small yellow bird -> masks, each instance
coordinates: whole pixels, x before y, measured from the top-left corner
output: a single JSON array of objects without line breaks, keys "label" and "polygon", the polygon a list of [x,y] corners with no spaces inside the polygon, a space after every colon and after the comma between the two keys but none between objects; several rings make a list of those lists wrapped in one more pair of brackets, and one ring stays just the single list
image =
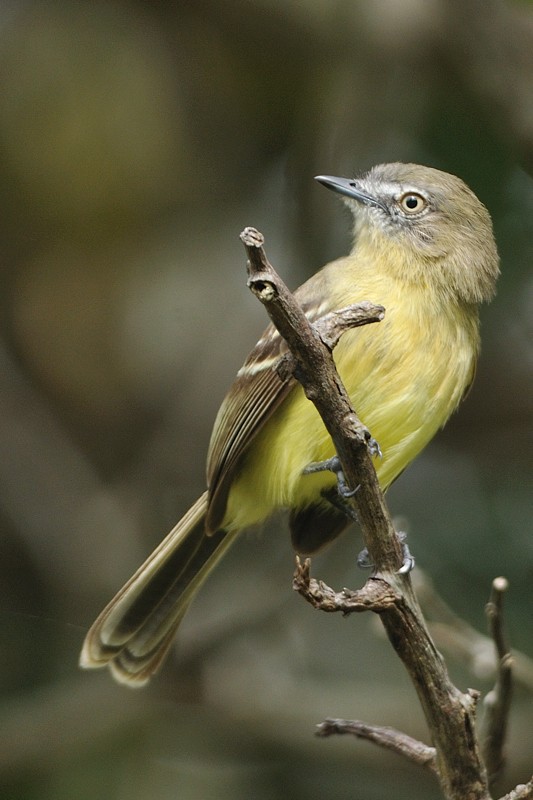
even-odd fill
[{"label": "small yellow bird", "polygon": [[[311,321],[328,312],[366,299],[386,307],[385,319],[379,324],[346,332],[334,352],[336,365],[357,413],[381,448],[382,456],[374,464],[384,491],[421,450],[457,407],[473,380],[479,347],[478,304],[492,299],[500,266],[489,213],[472,191],[457,177],[435,169],[414,164],[394,163],[379,165],[354,180],[323,176],[316,180],[343,195],[354,216],[354,245],[349,255],[328,264],[299,288],[295,295]],[[293,546],[298,553],[310,554],[337,536],[350,521],[329,498],[337,490],[332,472],[304,473],[308,464],[333,457],[334,447],[315,408],[295,381],[282,381],[275,368],[287,345],[271,325],[251,352],[221,406],[214,425],[207,461],[207,489],[98,617],[86,636],[79,663],[88,668],[107,666],[118,681],[134,687],[145,684],[160,665],[171,644],[177,628],[194,595],[240,531],[265,520],[275,509],[288,508]]]}]

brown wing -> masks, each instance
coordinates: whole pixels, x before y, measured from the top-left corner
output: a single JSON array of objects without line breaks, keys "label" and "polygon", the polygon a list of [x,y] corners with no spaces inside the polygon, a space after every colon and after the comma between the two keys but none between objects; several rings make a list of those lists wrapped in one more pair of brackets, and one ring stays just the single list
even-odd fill
[{"label": "brown wing", "polygon": [[207,470],[209,501],[206,523],[206,532],[215,532],[220,525],[225,512],[228,494],[235,469],[241,457],[265,423],[295,385],[293,377],[283,380],[279,377],[276,367],[287,348],[285,342],[273,326],[269,326],[243,365],[220,408],[215,423],[208,453]]},{"label": "brown wing", "polygon": [[[294,378],[281,379],[276,369],[281,356],[288,351],[285,342],[274,327],[270,325],[247,358],[222,404],[216,419],[209,448],[207,463],[207,474],[209,502],[206,520],[206,532],[215,532],[221,525],[224,515],[229,491],[235,470],[241,458],[265,423],[297,384]],[[330,309],[323,305],[319,307],[313,301],[314,276],[296,292],[308,318],[313,320]]]}]

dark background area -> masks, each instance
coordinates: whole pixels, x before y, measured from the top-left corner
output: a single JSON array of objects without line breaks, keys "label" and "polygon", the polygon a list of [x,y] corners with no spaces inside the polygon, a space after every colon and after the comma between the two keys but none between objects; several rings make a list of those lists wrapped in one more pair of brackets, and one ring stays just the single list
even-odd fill
[{"label": "dark background area", "polygon": [[[508,576],[507,618],[512,644],[533,658],[533,538],[531,534],[533,306],[533,5],[528,2],[390,0],[325,2],[73,2],[7,2],[0,11],[0,588],[0,795],[11,800],[123,800],[230,800],[439,798],[432,778],[391,755],[356,740],[314,738],[314,725],[327,715],[392,725],[427,741],[427,731],[413,690],[373,617],[317,615],[290,590],[293,561],[283,517],[242,537],[194,604],[164,671],[141,693],[115,686],[107,674],[80,673],[76,662],[86,628],[111,596],[203,489],[205,454],[215,412],[236,370],[266,323],[264,311],[246,289],[244,253],[237,234],[248,224],[263,230],[270,258],[292,288],[350,246],[350,216],[334,196],[312,181],[316,173],[351,175],[383,161],[416,161],[461,175],[492,213],[503,264],[498,296],[482,313],[483,350],[475,385],[459,413],[388,493],[391,509],[405,520],[417,563],[456,612],[481,631],[492,577]],[[515,690],[504,789],[528,778],[533,770],[531,673]],[[357,587],[365,578],[354,566],[361,539],[355,529],[314,561],[314,572],[335,586]],[[493,676],[482,658],[470,665],[453,646],[446,656],[459,688],[490,689]]]}]

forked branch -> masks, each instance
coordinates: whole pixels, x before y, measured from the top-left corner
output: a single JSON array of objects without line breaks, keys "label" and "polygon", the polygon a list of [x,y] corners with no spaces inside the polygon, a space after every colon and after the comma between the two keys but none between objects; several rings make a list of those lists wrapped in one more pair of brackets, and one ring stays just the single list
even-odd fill
[{"label": "forked branch", "polygon": [[[294,580],[295,587],[315,608],[346,613],[369,610],[379,614],[390,641],[409,673],[425,714],[434,749],[411,739],[404,734],[357,723],[357,734],[402,753],[416,763],[423,762],[436,772],[446,800],[490,800],[488,779],[476,730],[475,715],[478,695],[475,691],[460,692],[450,681],[445,664],[430,637],[408,575],[398,573],[402,563],[401,544],[393,526],[368,449],[370,435],[357,416],[336,370],[331,351],[343,328],[355,324],[376,321],[384,311],[378,306],[353,307],[323,318],[313,325],[307,319],[303,311],[267,259],[263,247],[263,236],[253,228],[246,228],[241,235],[248,257],[249,287],[264,305],[273,323],[286,341],[292,355],[283,368],[290,370],[302,385],[307,397],[314,403],[332,439],[348,484],[359,488],[353,499],[361,526],[365,545],[375,566],[374,574],[361,590],[336,592],[310,576],[310,562],[298,563]],[[516,792],[527,791],[527,787],[516,787]],[[529,796],[518,792],[517,799]],[[332,733],[331,724],[323,732]],[[356,322],[348,322],[350,313]]]}]

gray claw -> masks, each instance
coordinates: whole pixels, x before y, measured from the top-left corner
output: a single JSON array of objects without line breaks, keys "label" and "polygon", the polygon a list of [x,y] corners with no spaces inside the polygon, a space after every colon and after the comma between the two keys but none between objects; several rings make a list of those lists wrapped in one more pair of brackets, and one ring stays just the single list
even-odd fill
[{"label": "gray claw", "polygon": [[337,486],[339,495],[343,498],[349,498],[354,496],[360,487],[358,486],[352,489],[347,484],[338,455],[324,461],[317,462],[313,462],[304,469],[303,474],[310,474],[327,470],[333,472],[337,478]]}]

